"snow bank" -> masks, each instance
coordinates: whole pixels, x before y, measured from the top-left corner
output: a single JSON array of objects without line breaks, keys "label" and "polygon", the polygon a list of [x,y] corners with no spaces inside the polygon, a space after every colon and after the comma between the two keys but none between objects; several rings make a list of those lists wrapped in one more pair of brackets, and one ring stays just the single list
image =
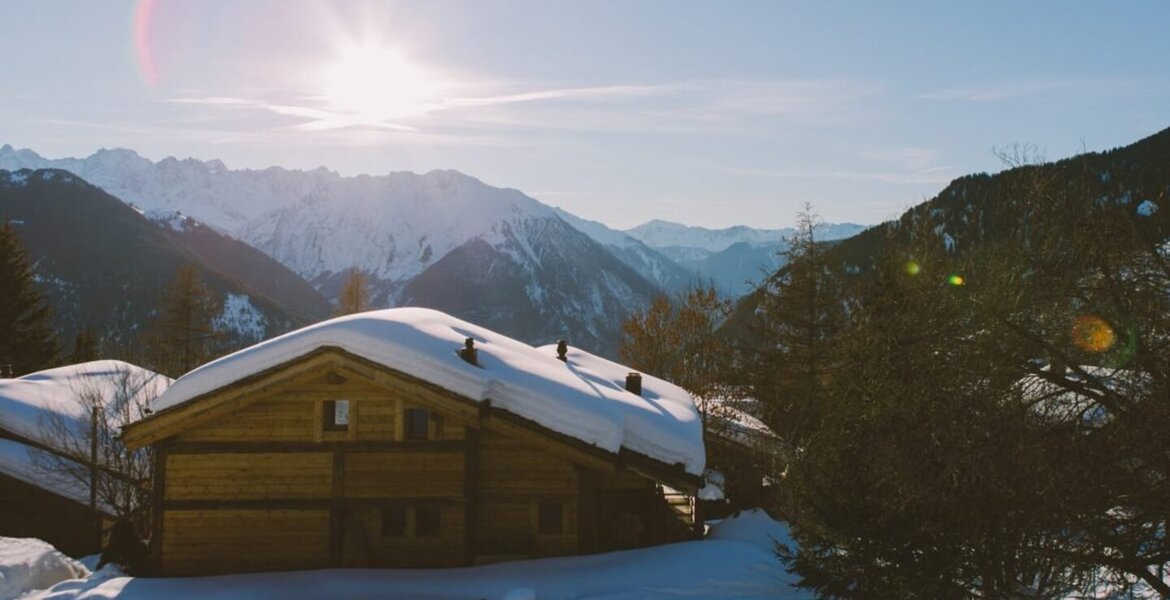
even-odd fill
[{"label": "snow bank", "polygon": [[710,540],[718,540],[735,541],[751,545],[764,551],[772,553],[778,543],[795,549],[795,544],[790,535],[787,525],[774,520],[763,509],[748,509],[722,520],[711,527],[706,537]]},{"label": "snow bank", "polygon": [[30,595],[26,600],[203,600],[207,598],[234,600],[320,600],[355,600],[371,598],[404,598],[430,600],[563,600],[588,598],[611,600],[677,599],[755,599],[804,600],[812,596],[791,586],[796,577],[787,574],[773,552],[733,538],[718,540],[712,539],[595,555],[516,562],[469,568],[413,570],[329,570],[223,576],[217,577],[140,579],[125,577],[105,577],[100,572],[87,581],[66,581],[48,591]]},{"label": "snow bank", "polygon": [[787,573],[773,551],[773,540],[792,544],[785,526],[772,520],[763,510],[751,510],[722,521],[705,540],[602,554],[507,563],[471,568],[417,570],[328,570],[189,578],[136,579],[102,571],[83,581],[65,581],[44,592],[31,594],[23,600],[153,600],[254,599],[293,600],[393,598],[436,600],[546,600],[592,598],[611,600],[701,598],[709,600],[754,599],[806,600],[812,595],[793,587],[796,577]]},{"label": "snow bank", "polygon": [[52,545],[37,539],[0,537],[0,598],[7,599],[16,598],[31,591],[46,589],[62,581],[87,577],[90,573],[84,566],[56,550]]},{"label": "snow bank", "polygon": [[[577,350],[571,351],[569,365],[556,359],[556,350],[538,349],[498,333],[433,310],[418,308],[399,308],[348,315],[313,325],[250,347],[200,367],[177,380],[154,404],[156,412],[169,409],[249,376],[284,363],[325,346],[332,346],[419,378],[477,402],[490,401],[492,405],[534,421],[550,429],[614,453],[624,447],[670,464],[681,463],[689,474],[701,475],[705,462],[701,423],[692,398],[683,389],[653,377],[644,377],[642,396],[624,391],[624,377],[631,369]],[[466,337],[474,338],[480,365],[472,366],[457,356]]]}]

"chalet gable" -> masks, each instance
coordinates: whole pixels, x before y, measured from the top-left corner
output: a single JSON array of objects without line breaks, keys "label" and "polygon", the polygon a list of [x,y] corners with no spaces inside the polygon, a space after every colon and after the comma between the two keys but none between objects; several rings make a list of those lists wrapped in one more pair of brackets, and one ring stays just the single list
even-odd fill
[{"label": "chalet gable", "polygon": [[[624,467],[680,489],[694,489],[704,464],[701,424],[689,394],[653,377],[642,397],[625,391],[621,380],[557,360],[556,355],[434,311],[422,309],[391,309],[336,319],[282,336],[201,367],[181,379],[159,400],[155,414],[124,429],[123,440],[134,448],[167,440],[196,441],[202,428],[236,418],[245,426],[247,419],[276,409],[257,406],[261,403],[283,402],[301,416],[284,414],[281,419],[313,419],[312,423],[289,435],[288,443],[362,442],[362,427],[376,417],[363,414],[364,398],[393,398],[398,400],[395,439],[403,442],[407,418],[402,411],[412,408],[426,409],[455,427],[494,431],[535,444],[585,467],[601,471]],[[328,431],[330,402],[345,402],[353,428]],[[473,366],[459,356],[468,338],[472,339],[479,363]],[[612,363],[623,378],[628,369]]]}]

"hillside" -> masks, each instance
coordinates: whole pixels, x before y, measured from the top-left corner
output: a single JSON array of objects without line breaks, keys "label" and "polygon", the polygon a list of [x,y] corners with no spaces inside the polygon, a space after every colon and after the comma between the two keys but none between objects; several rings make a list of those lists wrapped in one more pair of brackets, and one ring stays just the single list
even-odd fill
[{"label": "hillside", "polygon": [[[35,267],[41,289],[47,294],[53,309],[54,323],[66,346],[80,329],[89,327],[115,342],[143,329],[160,301],[163,290],[180,265],[191,263],[224,306],[217,323],[230,336],[229,346],[270,337],[320,315],[323,300],[303,296],[296,309],[283,307],[280,298],[298,296],[297,292],[284,293],[284,287],[297,288],[298,278],[251,248],[232,247],[217,241],[210,259],[204,257],[199,238],[198,226],[188,231],[175,231],[169,223],[156,223],[110,195],[67,172],[56,170],[0,171],[0,218],[12,221]],[[247,269],[263,270],[268,275],[245,284],[232,275],[244,275]]]}]

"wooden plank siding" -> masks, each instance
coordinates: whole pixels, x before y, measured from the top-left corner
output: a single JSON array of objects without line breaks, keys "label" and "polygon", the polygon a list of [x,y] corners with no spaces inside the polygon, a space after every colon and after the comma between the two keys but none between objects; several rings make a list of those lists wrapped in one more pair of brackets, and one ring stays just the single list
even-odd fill
[{"label": "wooden plank siding", "polygon": [[[166,410],[158,428],[141,427],[132,434],[136,444],[147,440],[155,446],[155,543],[151,553],[162,575],[193,575],[335,567],[451,567],[512,559],[567,555],[619,547],[651,538],[636,528],[650,526],[655,482],[624,468],[620,457],[544,430],[528,420],[471,401],[411,377],[374,366],[348,355],[321,351],[208,395],[208,405]],[[331,400],[349,401],[349,424],[343,428],[325,428],[325,403]],[[429,409],[426,440],[408,436],[406,410]],[[616,516],[636,532],[621,539],[603,525]],[[557,531],[541,526],[542,505],[546,521],[560,522]]]},{"label": "wooden plank siding", "polygon": [[[579,550],[578,538],[579,508],[579,476],[577,467],[567,459],[547,452],[538,446],[514,439],[493,431],[480,432],[476,478],[476,527],[473,538],[476,565],[514,559],[576,554]],[[540,503],[560,504],[563,508],[562,518],[563,528],[560,533],[541,533],[537,525]]]}]

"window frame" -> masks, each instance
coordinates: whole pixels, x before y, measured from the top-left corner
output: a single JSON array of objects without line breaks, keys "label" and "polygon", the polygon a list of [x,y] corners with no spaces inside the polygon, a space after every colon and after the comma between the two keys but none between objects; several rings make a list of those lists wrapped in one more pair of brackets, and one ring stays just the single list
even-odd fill
[{"label": "window frame", "polygon": [[[352,405],[350,400],[345,398],[336,398],[322,401],[322,408],[321,415],[323,432],[349,432],[351,424]],[[337,413],[338,403],[345,403],[345,422],[340,424],[337,420]]]}]

